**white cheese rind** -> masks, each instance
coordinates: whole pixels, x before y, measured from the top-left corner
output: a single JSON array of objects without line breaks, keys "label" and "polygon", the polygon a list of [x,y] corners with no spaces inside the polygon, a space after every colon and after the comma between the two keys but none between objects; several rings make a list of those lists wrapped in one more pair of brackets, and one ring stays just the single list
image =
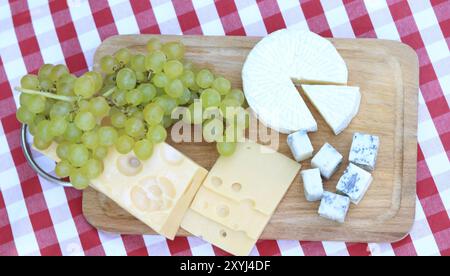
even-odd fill
[{"label": "white cheese rind", "polygon": [[257,43],[247,57],[242,70],[243,88],[247,101],[263,123],[276,130],[283,133],[290,133],[300,130],[317,131],[317,124],[292,81],[347,84],[348,71],[344,61],[335,48],[328,40],[308,31],[283,29],[272,33]]},{"label": "white cheese rind", "polygon": [[357,165],[368,171],[372,171],[374,170],[377,158],[380,141],[378,136],[368,134],[360,133],[354,133],[351,147],[349,155],[349,161],[356,165]]},{"label": "white cheese rind", "polygon": [[373,179],[371,174],[355,165],[350,163],[344,173],[339,180],[337,184],[336,188],[339,193],[347,195],[350,199],[352,203],[357,204],[361,201],[369,187]]},{"label": "white cheese rind", "polygon": [[348,197],[340,195],[325,191],[323,194],[318,212],[321,217],[341,223],[344,223],[350,204],[350,200]]},{"label": "white cheese rind", "polygon": [[302,161],[311,157],[313,152],[313,147],[309,138],[306,131],[298,131],[287,136],[287,143],[293,155],[295,160],[298,162]]},{"label": "white cheese rind", "polygon": [[333,131],[336,136],[347,127],[358,112],[361,99],[359,88],[360,87],[327,85],[302,85],[302,89],[315,107]]},{"label": "white cheese rind", "polygon": [[311,166],[314,168],[319,168],[321,174],[324,178],[329,179],[336,171],[339,167],[343,160],[343,156],[333,147],[329,143],[325,143],[319,151],[313,158],[311,161]]},{"label": "white cheese rind", "polygon": [[303,182],[305,196],[307,201],[312,201],[310,202],[321,200],[322,197],[324,192],[323,187],[322,179],[320,175],[320,170],[317,168],[313,169],[303,170],[300,172]]}]

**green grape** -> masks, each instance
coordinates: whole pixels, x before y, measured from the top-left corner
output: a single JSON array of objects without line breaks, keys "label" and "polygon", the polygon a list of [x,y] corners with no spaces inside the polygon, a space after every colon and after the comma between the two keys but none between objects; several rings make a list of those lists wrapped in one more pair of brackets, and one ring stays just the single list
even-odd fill
[{"label": "green grape", "polygon": [[69,151],[71,144],[70,142],[62,142],[57,145],[56,152],[57,156],[62,160],[68,160],[69,152]]},{"label": "green grape", "polygon": [[102,118],[108,115],[110,111],[110,107],[107,101],[102,95],[98,97],[93,98],[89,101],[89,105],[88,110],[95,116],[99,118]]},{"label": "green grape", "polygon": [[172,126],[172,125],[175,121],[170,117],[172,116],[164,116],[162,122],[162,126],[163,124],[164,128],[168,128]]},{"label": "green grape", "polygon": [[85,73],[84,76],[87,76],[91,78],[95,86],[95,92],[96,92],[100,91],[103,85],[103,78],[101,74],[97,72],[93,71],[92,71]]},{"label": "green grape", "polygon": [[157,92],[155,86],[149,83],[142,83],[144,84],[140,84],[137,89],[138,89],[142,92],[143,96],[143,100],[142,103],[145,104],[149,103],[155,97]]},{"label": "green grape", "polygon": [[20,93],[19,100],[21,106],[28,106],[30,102],[32,102],[34,98],[34,95],[32,95],[24,93]]},{"label": "green grape", "polygon": [[195,83],[195,75],[193,71],[189,70],[184,70],[183,74],[180,76],[180,80],[182,81],[184,86],[188,88],[193,88]]},{"label": "green grape", "polygon": [[131,113],[131,115],[132,117],[137,118],[143,121],[144,119],[144,115],[142,110],[138,108],[136,110]]},{"label": "green grape", "polygon": [[214,75],[207,69],[203,69],[199,71],[196,76],[196,84],[201,88],[205,89],[211,87],[212,84],[214,80]]},{"label": "green grape", "polygon": [[185,50],[185,48],[183,44],[178,42],[169,42],[164,44],[163,44],[161,49],[165,54],[169,60],[182,60],[184,56]]},{"label": "green grape", "polygon": [[78,102],[78,111],[85,111],[89,112],[90,106],[89,101],[87,100],[82,100]]},{"label": "green grape", "polygon": [[133,150],[136,156],[141,160],[146,160],[150,158],[153,153],[153,143],[150,141],[146,139],[142,139],[135,143]]},{"label": "green grape", "polygon": [[232,89],[229,93],[225,98],[226,99],[232,98],[233,99],[237,100],[239,104],[240,105],[242,106],[243,105],[245,101],[245,97],[244,94],[241,89]]},{"label": "green grape", "polygon": [[[161,88],[155,86],[157,92],[156,97],[160,97],[161,96],[166,95],[164,90],[165,89]],[[156,100],[156,99],[157,98],[153,99]]]},{"label": "green grape", "polygon": [[40,79],[39,84],[39,90],[44,91],[52,91],[50,90],[54,89],[54,82],[52,80],[48,79]]},{"label": "green grape", "polygon": [[64,134],[66,130],[69,123],[68,122],[65,117],[54,117],[54,118],[50,120],[50,125],[49,130],[51,135],[54,137],[60,136]]},{"label": "green grape", "polygon": [[129,49],[127,48],[122,48],[114,54],[114,56],[119,63],[123,65],[125,65],[129,63],[131,57],[131,53]]},{"label": "green grape", "polygon": [[42,65],[38,72],[38,75],[39,79],[48,79],[52,70],[53,66],[52,64],[45,64],[43,65]]},{"label": "green grape", "polygon": [[25,107],[31,112],[35,114],[41,113],[45,111],[46,107],[46,98],[42,96],[36,95],[31,95],[30,100],[25,102]]},{"label": "green grape", "polygon": [[198,101],[194,101],[193,103],[189,105],[188,109],[184,117],[183,116],[183,121],[190,124],[201,124],[203,121],[203,111],[202,104]]},{"label": "green grape", "polygon": [[45,150],[49,148],[52,143],[52,142],[50,139],[49,141],[41,138],[37,136],[35,137],[34,138],[33,145],[39,150]]},{"label": "green grape", "polygon": [[136,82],[138,83],[142,83],[148,81],[148,74],[145,72],[141,72],[137,71],[135,72],[136,78]]},{"label": "green grape", "polygon": [[142,137],[145,133],[145,126],[144,122],[140,119],[135,117],[130,117],[125,123],[125,130],[128,135],[132,137],[137,138]]},{"label": "green grape", "polygon": [[108,86],[115,86],[116,82],[116,74],[112,73],[107,75],[104,78],[103,83]]},{"label": "green grape", "polygon": [[223,116],[223,114],[221,110],[217,107],[207,107],[209,108],[205,108],[203,112],[203,118],[204,120],[217,119],[221,119]]},{"label": "green grape", "polygon": [[92,78],[88,76],[84,75],[77,79],[74,84],[74,94],[82,97],[86,99],[91,98],[95,93],[95,84]]},{"label": "green grape", "polygon": [[164,115],[164,109],[159,105],[155,103],[149,103],[144,109],[143,113],[145,121],[150,125],[155,125],[159,124],[162,120]]},{"label": "green grape", "polygon": [[166,62],[163,67],[164,72],[169,78],[173,79],[177,78],[183,74],[183,64],[177,60],[171,60],[167,62]]},{"label": "green grape", "polygon": [[51,69],[50,75],[48,76],[52,82],[56,83],[58,79],[62,76],[66,74],[69,74],[69,70],[68,69],[65,65],[60,64],[55,66]]},{"label": "green grape", "polygon": [[159,88],[163,88],[169,83],[169,79],[165,74],[161,73],[157,73],[153,76],[152,81],[152,82],[155,86]]},{"label": "green grape", "polygon": [[36,137],[37,137],[44,141],[52,141],[52,140],[54,136],[51,134],[50,129],[50,125],[51,125],[49,120],[43,120],[39,122],[36,127]]},{"label": "green grape", "polygon": [[153,52],[146,56],[145,61],[145,67],[147,71],[151,71],[155,73],[161,72],[163,68],[163,66],[167,59],[165,54],[161,51],[158,50]]},{"label": "green grape", "polygon": [[85,176],[81,170],[77,169],[73,169],[69,177],[72,185],[75,189],[80,190],[86,189],[89,185],[90,184],[89,179]]},{"label": "green grape", "polygon": [[178,105],[184,105],[188,103],[191,99],[191,92],[188,88],[184,88],[183,91],[182,95],[176,99]]},{"label": "green grape", "polygon": [[69,74],[65,74],[59,77],[57,81],[57,87],[58,85],[58,84],[65,83],[73,84],[77,78],[75,75],[71,74],[67,73]]},{"label": "green grape", "polygon": [[230,156],[235,152],[236,148],[236,143],[234,142],[218,142],[216,145],[217,150],[221,156]]},{"label": "green grape", "polygon": [[110,116],[112,126],[119,129],[125,127],[125,123],[127,119],[127,116],[121,112],[119,111],[117,112],[116,112]]},{"label": "green grape", "polygon": [[86,146],[79,144],[73,144],[69,147],[68,158],[68,159],[72,166],[76,167],[80,167],[84,165],[89,159],[89,151]]},{"label": "green grape", "polygon": [[90,131],[84,133],[81,138],[81,142],[89,149],[93,150],[98,147],[99,143],[99,140],[98,135],[96,131]]},{"label": "green grape", "polygon": [[56,90],[56,94],[66,96],[73,96],[74,94],[74,83],[75,81],[71,82],[58,82],[57,85]]},{"label": "green grape", "polygon": [[235,112],[235,108],[240,106],[239,102],[236,99],[232,98],[226,98],[221,102],[220,107],[220,109],[222,113],[226,118],[227,116],[227,114],[231,112],[233,113]]},{"label": "green grape", "polygon": [[93,152],[93,157],[99,160],[102,160],[106,158],[108,154],[108,147],[104,146],[100,146],[96,148],[95,148]]},{"label": "green grape", "polygon": [[168,95],[173,98],[178,98],[182,96],[184,91],[183,83],[179,79],[175,79],[170,81],[169,81],[167,85],[165,87],[165,91],[167,94]]},{"label": "green grape", "polygon": [[131,90],[126,93],[126,97],[127,103],[133,106],[137,106],[141,104],[143,101],[144,100],[144,96],[141,90],[135,89]]},{"label": "green grape", "polygon": [[130,152],[133,149],[135,142],[133,138],[127,135],[121,135],[117,140],[115,144],[115,147],[118,152],[122,154],[126,154]]},{"label": "green grape", "polygon": [[121,106],[123,106],[127,104],[126,97],[126,91],[124,90],[116,89],[112,96],[114,104],[120,107]]},{"label": "green grape", "polygon": [[51,109],[55,102],[55,100],[50,98],[46,98],[45,107],[44,111],[41,113],[45,116],[48,117],[49,113],[50,113]]},{"label": "green grape", "polygon": [[176,100],[172,98],[167,95],[165,95],[155,98],[155,103],[162,107],[164,111],[164,115],[171,115],[173,110],[176,108],[177,104]]},{"label": "green grape", "polygon": [[63,133],[65,140],[66,140],[73,143],[78,143],[80,140],[82,135],[82,131],[73,123],[69,123],[64,134]]},{"label": "green grape", "polygon": [[64,137],[61,135],[59,136],[57,136],[53,138],[53,141],[57,144],[59,144],[65,141]]},{"label": "green grape", "polygon": [[63,161],[58,162],[55,168],[55,172],[58,177],[63,178],[68,177],[72,171],[73,169],[72,165],[67,161],[63,160]]},{"label": "green grape", "polygon": [[80,129],[84,131],[88,131],[93,129],[96,125],[96,119],[94,115],[90,112],[86,111],[81,111],[83,112],[79,112],[75,117],[74,124]]},{"label": "green grape", "polygon": [[219,106],[221,101],[221,97],[219,92],[213,89],[209,88],[207,89],[206,89],[201,93],[200,97],[203,107]]},{"label": "green grape", "polygon": [[147,51],[150,53],[160,50],[162,46],[161,42],[157,39],[155,38],[149,39],[146,45]]},{"label": "green grape", "polygon": [[23,124],[32,124],[34,120],[35,116],[35,114],[29,111],[26,107],[22,106],[20,107],[19,107],[16,113],[16,116],[19,122],[20,122]]},{"label": "green grape", "polygon": [[100,66],[103,73],[108,74],[113,74],[119,67],[119,63],[116,58],[110,55],[105,55],[107,56],[102,57],[100,61]]},{"label": "green grape", "polygon": [[150,127],[148,131],[146,136],[148,140],[149,140],[155,144],[157,144],[165,141],[167,137],[167,132],[164,126],[160,125],[156,125],[151,127]]},{"label": "green grape", "polygon": [[145,64],[145,56],[141,54],[135,54],[137,55],[133,55],[130,60],[130,68],[136,72],[142,72],[146,71]]},{"label": "green grape", "polygon": [[212,88],[218,91],[221,95],[225,95],[229,93],[231,89],[231,85],[230,81],[222,77],[219,77],[215,79],[212,84]]},{"label": "green grape", "polygon": [[118,88],[122,90],[130,90],[135,88],[136,84],[136,77],[135,72],[128,68],[122,68],[118,73],[116,77],[116,83]]},{"label": "green grape", "polygon": [[206,142],[210,143],[213,142],[222,141],[223,139],[223,133],[224,129],[223,125],[223,121],[218,119],[213,119],[206,121],[203,127],[203,136]]},{"label": "green grape", "polygon": [[98,132],[99,144],[102,146],[111,146],[114,144],[118,137],[118,133],[117,132],[113,127],[108,126],[104,126],[99,128]]},{"label": "green grape", "polygon": [[104,169],[104,165],[103,162],[96,159],[89,159],[82,167],[81,169],[80,169],[83,175],[89,179],[94,179],[98,177],[102,174]]}]

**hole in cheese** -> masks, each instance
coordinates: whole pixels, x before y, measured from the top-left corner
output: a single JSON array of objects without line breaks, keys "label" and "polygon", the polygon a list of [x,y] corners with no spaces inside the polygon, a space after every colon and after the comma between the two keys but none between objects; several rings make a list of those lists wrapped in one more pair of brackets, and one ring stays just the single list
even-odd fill
[{"label": "hole in cheese", "polygon": [[220,217],[225,217],[229,215],[229,207],[225,205],[219,205],[217,208],[217,215]]},{"label": "hole in cheese", "polygon": [[233,191],[238,192],[241,190],[242,186],[240,183],[233,183],[231,187]]},{"label": "hole in cheese", "polygon": [[221,237],[226,238],[227,236],[227,232],[224,230],[220,230],[219,233]]},{"label": "hole in cheese", "polygon": [[128,176],[132,176],[136,175],[142,170],[143,166],[141,162],[135,157],[131,155],[122,155],[117,159],[116,164],[119,171],[124,175]]},{"label": "hole in cheese", "polygon": [[222,179],[218,177],[214,176],[211,178],[211,182],[213,186],[218,187],[222,185]]}]

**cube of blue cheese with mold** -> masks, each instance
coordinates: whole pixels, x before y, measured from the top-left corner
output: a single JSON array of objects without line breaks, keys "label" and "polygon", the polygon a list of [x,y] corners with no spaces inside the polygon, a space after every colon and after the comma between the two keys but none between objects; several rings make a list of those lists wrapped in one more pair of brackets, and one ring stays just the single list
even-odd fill
[{"label": "cube of blue cheese with mold", "polygon": [[302,170],[301,173],[300,172],[303,181],[304,191],[307,201],[317,201],[321,199],[323,195],[324,189],[323,191],[323,186],[322,179],[320,174],[320,170],[317,168],[313,168],[315,169]]},{"label": "cube of blue cheese with mold", "polygon": [[287,143],[293,155],[295,160],[298,162],[300,162],[307,159],[311,157],[313,152],[313,147],[309,138],[306,131],[301,130],[291,134],[287,136]]},{"label": "cube of blue cheese with mold", "polygon": [[344,223],[350,204],[350,199],[345,196],[325,191],[321,200],[318,213],[321,217],[341,223]]},{"label": "cube of blue cheese with mold", "polygon": [[349,161],[356,165],[357,165],[364,169],[368,171],[372,171],[374,170],[378,152],[380,140],[378,136],[356,132],[354,134],[349,156]]},{"label": "cube of blue cheese with mold", "polygon": [[370,173],[366,171],[351,163],[350,163],[339,180],[336,188],[337,192],[348,196],[353,204],[357,204],[361,201],[369,187],[373,179]]},{"label": "cube of blue cheese with mold", "polygon": [[343,160],[343,156],[332,146],[328,143],[325,143],[316,155],[315,155],[311,161],[311,167],[319,169],[321,174],[324,178],[328,179],[336,172]]}]

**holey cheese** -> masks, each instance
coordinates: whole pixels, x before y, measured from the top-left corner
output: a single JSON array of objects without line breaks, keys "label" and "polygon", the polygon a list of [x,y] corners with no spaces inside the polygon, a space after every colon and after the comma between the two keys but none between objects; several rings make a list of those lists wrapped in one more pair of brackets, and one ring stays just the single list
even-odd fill
[{"label": "holey cheese", "polygon": [[[104,171],[101,176],[91,181],[91,187],[104,194],[115,202],[122,208],[160,234],[170,239],[174,238],[180,226],[181,221],[194,196],[207,174],[206,170],[166,143],[162,143],[155,146],[153,156],[145,161],[140,161],[131,153],[124,155],[118,153],[115,149],[111,148],[108,155],[104,160]],[[50,157],[54,155],[49,151],[41,152]]]},{"label": "holey cheese", "polygon": [[269,221],[277,206],[292,183],[300,168],[298,163],[285,156],[266,147],[250,141],[238,144],[236,151],[231,157],[220,157],[214,165],[194,199],[181,224],[182,228],[235,255],[248,255]]},{"label": "holey cheese", "polygon": [[348,71],[344,61],[330,41],[312,32],[301,30],[284,29],[272,33],[263,39],[251,50],[244,64],[242,72],[243,88],[247,101],[262,122],[279,132],[290,133],[300,130],[309,131],[317,131],[317,124],[298,91],[293,82],[308,83],[320,83],[347,84]]}]

